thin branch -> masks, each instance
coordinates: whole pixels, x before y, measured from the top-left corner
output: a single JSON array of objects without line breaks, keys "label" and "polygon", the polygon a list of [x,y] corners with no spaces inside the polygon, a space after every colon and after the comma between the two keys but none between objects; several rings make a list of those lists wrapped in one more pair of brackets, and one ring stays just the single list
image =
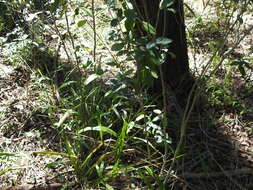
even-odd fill
[{"label": "thin branch", "polygon": [[[163,105],[163,112],[162,125],[164,133],[165,135],[166,133],[166,129],[168,128],[167,113],[167,104],[166,89],[164,77],[163,72],[161,66],[159,66],[159,72],[161,77],[162,89]],[[166,165],[166,161],[168,156],[168,146],[166,141],[164,141],[165,148],[165,152],[163,156],[163,164],[161,168],[160,175],[162,175],[164,171]]]},{"label": "thin branch", "polygon": [[76,51],[74,40],[73,36],[70,30],[69,19],[68,20],[67,10],[65,10],[64,13],[67,27],[67,31],[69,35],[71,43],[72,49],[73,49],[76,62],[76,65],[79,70],[79,64],[78,57]]},{"label": "thin branch", "polygon": [[223,177],[241,175],[252,175],[253,173],[253,169],[249,168],[241,168],[243,169],[229,170],[225,170],[221,172],[213,172],[209,173],[205,172],[197,173],[185,173],[179,176],[179,177],[186,178],[207,178],[205,179],[212,178]]},{"label": "thin branch", "polygon": [[62,189],[62,187],[66,184],[54,183],[56,184],[51,184],[35,185],[28,185],[30,184],[25,185],[13,186],[0,188],[0,190],[58,190]]},{"label": "thin branch", "polygon": [[96,60],[96,52],[97,44],[96,39],[97,41],[96,36],[97,38],[96,33],[97,33],[96,30],[96,23],[95,8],[95,4],[94,0],[92,0],[92,13],[93,29],[93,39],[94,43],[93,48],[93,61],[95,64]]},{"label": "thin branch", "polygon": [[54,28],[51,26],[52,29],[55,29],[56,33],[59,37],[61,42],[62,42],[63,48],[65,52],[68,59],[68,62],[71,62],[71,59],[69,54],[67,48],[65,41],[65,39],[61,33],[56,23],[56,19],[53,14],[50,15],[52,16],[54,23],[53,21],[54,27]]}]

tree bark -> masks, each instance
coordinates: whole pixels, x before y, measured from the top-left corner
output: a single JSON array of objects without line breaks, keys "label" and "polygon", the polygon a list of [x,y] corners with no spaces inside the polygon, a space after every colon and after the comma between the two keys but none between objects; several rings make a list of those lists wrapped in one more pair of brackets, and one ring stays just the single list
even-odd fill
[{"label": "tree bark", "polygon": [[[173,89],[178,97],[185,96],[188,92],[191,86],[192,82],[188,81],[192,81],[190,76],[188,59],[187,48],[187,43],[186,38],[184,17],[183,4],[183,0],[176,0],[170,8],[174,9],[176,11],[174,12],[166,10],[160,10],[159,5],[160,1],[156,0],[135,0],[133,5],[135,5],[140,18],[156,27],[156,37],[165,37],[173,40],[168,49],[168,53],[166,57],[166,61],[162,64],[162,68],[164,80],[166,84],[170,85],[171,89]],[[160,76],[157,80],[155,78],[153,90],[157,93],[162,92],[162,88]],[[171,53],[174,55],[173,57]]]}]

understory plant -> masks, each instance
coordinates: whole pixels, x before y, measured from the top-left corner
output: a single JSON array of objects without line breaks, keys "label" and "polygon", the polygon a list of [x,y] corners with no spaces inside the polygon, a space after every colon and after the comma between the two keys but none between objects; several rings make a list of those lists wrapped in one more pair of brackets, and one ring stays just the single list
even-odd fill
[{"label": "understory plant", "polygon": [[[174,41],[164,35],[159,35],[158,26],[146,18],[141,18],[134,1],[123,0],[102,2],[93,0],[88,2],[56,0],[44,3],[42,7],[38,7],[30,1],[29,11],[33,12],[27,20],[32,26],[22,42],[27,43],[16,50],[20,53],[18,58],[8,57],[17,60],[22,59],[22,63],[31,69],[35,70],[40,79],[36,86],[43,92],[43,109],[51,120],[52,125],[60,137],[60,148],[56,151],[48,150],[33,152],[37,154],[60,156],[61,160],[47,164],[46,167],[64,166],[72,168],[77,181],[84,189],[90,187],[112,189],[115,183],[123,177],[129,184],[133,183],[137,186],[163,190],[168,189],[173,182],[172,178],[176,178],[177,162],[186,155],[184,146],[191,114],[195,111],[201,91],[206,93],[212,106],[231,107],[241,109],[240,103],[233,95],[228,86],[214,80],[215,75],[226,60],[231,67],[236,68],[245,80],[250,80],[248,73],[252,68],[250,61],[243,59],[229,61],[228,57],[234,50],[246,35],[237,35],[234,44],[229,48],[225,47],[234,28],[242,23],[243,9],[238,14],[235,7],[239,4],[231,4],[231,14],[222,15],[222,22],[232,23],[219,34],[219,39],[215,39],[213,35],[218,32],[219,26],[214,23],[206,23],[199,17],[189,33],[189,40],[193,46],[197,43],[210,51],[212,55],[207,63],[199,73],[198,79],[187,83],[183,80],[177,81],[179,86],[185,87],[180,90],[171,83],[166,82],[163,73],[164,65],[169,56],[172,60],[176,59],[176,54],[170,51]],[[176,1],[170,0],[160,0],[157,17],[167,17],[160,12],[167,11],[173,16],[179,11],[172,7]],[[193,32],[197,35],[203,27],[210,29],[208,38],[213,42],[208,43],[205,39],[195,39]],[[153,87],[159,84],[160,93]],[[249,5],[250,1],[244,1],[245,8]],[[43,18],[48,24],[43,27]],[[181,84],[192,84],[189,88]],[[184,90],[187,92],[183,99]],[[0,27],[6,25],[5,21]],[[230,76],[226,75],[228,81]]]}]

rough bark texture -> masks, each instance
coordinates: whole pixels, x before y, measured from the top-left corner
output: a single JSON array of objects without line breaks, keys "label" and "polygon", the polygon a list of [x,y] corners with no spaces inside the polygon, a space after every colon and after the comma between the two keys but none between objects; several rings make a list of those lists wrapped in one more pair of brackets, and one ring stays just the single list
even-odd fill
[{"label": "rough bark texture", "polygon": [[[158,23],[156,30],[157,32],[157,37],[166,37],[172,39],[173,41],[169,48],[169,52],[172,52],[175,56],[174,58],[168,54],[165,62],[162,66],[163,73],[165,82],[174,90],[179,97],[186,93],[187,93],[184,89],[191,86],[192,82],[188,83],[191,77],[190,77],[188,60],[187,49],[187,44],[186,39],[184,18],[183,5],[183,0],[176,0],[174,4],[170,8],[176,10],[176,14],[171,11],[160,10],[159,18],[158,16],[159,6],[160,1],[156,0],[136,0],[134,3],[138,10],[139,15],[146,21],[150,23],[154,26],[156,26],[157,21]],[[155,81],[154,91],[159,93],[161,90],[161,80],[160,78]]]}]

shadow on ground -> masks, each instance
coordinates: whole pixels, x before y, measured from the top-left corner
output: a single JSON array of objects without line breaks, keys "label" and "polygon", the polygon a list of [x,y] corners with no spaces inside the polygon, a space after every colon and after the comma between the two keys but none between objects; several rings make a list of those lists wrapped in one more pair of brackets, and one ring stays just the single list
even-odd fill
[{"label": "shadow on ground", "polygon": [[221,110],[219,105],[211,106],[207,104],[205,108],[193,112],[187,132],[185,148],[185,156],[178,163],[176,171],[180,177],[178,182],[173,189],[209,190],[234,190],[241,189],[248,190],[253,189],[253,134],[248,129],[253,128],[252,123],[246,123],[250,120],[253,121],[252,110],[248,114],[246,119],[238,115],[238,110],[229,108]]}]

